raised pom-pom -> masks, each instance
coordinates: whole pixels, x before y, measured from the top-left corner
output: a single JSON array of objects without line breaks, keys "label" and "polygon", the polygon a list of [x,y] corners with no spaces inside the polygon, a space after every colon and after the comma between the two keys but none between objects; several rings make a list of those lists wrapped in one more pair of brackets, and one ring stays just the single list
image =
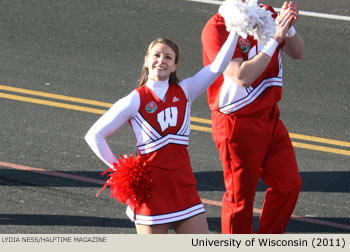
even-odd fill
[{"label": "raised pom-pom", "polygon": [[272,12],[263,7],[262,7],[257,4],[257,0],[246,0],[246,2],[241,2],[238,0],[225,0],[219,9],[219,14],[224,18],[227,31],[236,32],[240,36],[246,39],[248,35],[253,36],[257,40],[264,46],[270,39],[274,37],[276,26],[274,20],[272,16]]},{"label": "raised pom-pom", "polygon": [[114,198],[121,203],[130,205],[135,207],[139,207],[142,203],[146,203],[151,196],[151,190],[152,180],[150,174],[150,167],[147,162],[139,155],[134,156],[132,155],[120,155],[119,164],[114,163],[114,168],[110,168],[101,174],[104,175],[108,172],[111,172],[107,175],[109,178],[101,189],[96,195],[96,197],[108,186],[110,186],[110,197]]}]

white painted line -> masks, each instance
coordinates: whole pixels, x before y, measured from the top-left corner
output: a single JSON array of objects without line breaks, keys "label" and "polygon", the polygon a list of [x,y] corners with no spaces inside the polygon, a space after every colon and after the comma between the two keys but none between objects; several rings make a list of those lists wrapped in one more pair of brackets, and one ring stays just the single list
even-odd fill
[{"label": "white painted line", "polygon": [[[329,14],[320,13],[305,11],[300,11],[299,14],[305,16],[310,16],[314,17],[332,19],[337,20],[350,21],[350,16],[345,16]],[[185,0],[187,1],[205,3],[210,4],[221,5],[223,1],[213,0]],[[273,8],[277,11],[280,11],[280,8],[275,8],[275,7]]]},{"label": "white painted line", "polygon": [[299,11],[299,13],[300,15],[316,17],[322,18],[333,19],[337,20],[350,21],[350,17],[348,16],[343,16],[330,14],[326,14],[313,12],[303,11]]}]

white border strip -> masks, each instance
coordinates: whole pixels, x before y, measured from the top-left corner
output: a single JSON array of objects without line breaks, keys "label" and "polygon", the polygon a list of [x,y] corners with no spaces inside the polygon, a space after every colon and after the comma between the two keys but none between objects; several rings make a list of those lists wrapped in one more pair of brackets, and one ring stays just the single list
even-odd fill
[{"label": "white border strip", "polygon": [[[329,14],[320,13],[305,11],[300,11],[299,13],[300,15],[316,17],[322,18],[333,19],[337,20],[350,21],[350,17],[349,16],[345,16]],[[221,5],[223,1],[213,0],[185,0],[187,1],[204,3],[211,4]],[[275,8],[275,7],[273,8],[277,11],[280,11],[280,8]]]},{"label": "white border strip", "polygon": [[136,223],[136,224],[149,225],[157,225],[161,224],[170,223],[186,219],[205,212],[204,204],[200,203],[196,205],[195,205],[184,210],[179,211],[160,215],[153,215],[148,216],[144,215],[136,215],[136,221],[135,218],[135,214],[130,207],[129,205],[127,208],[126,213],[130,220]]}]

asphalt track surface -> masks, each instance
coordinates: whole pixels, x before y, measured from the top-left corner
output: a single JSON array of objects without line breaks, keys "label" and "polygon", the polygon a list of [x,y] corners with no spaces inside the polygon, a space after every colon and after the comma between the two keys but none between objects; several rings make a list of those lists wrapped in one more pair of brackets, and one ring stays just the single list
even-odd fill
[{"label": "asphalt track surface", "polygon": [[[72,233],[119,234],[136,232],[134,227],[125,214],[125,206],[109,198],[109,193],[106,189],[97,199],[95,195],[104,182],[104,177],[99,174],[107,168],[89,149],[83,138],[88,129],[109,106],[135,88],[146,48],[150,41],[157,37],[169,37],[179,45],[181,53],[179,71],[181,79],[192,75],[202,67],[200,36],[201,30],[208,18],[217,11],[219,5],[181,0],[176,1],[134,0],[103,1],[81,0],[68,1],[38,0],[2,0],[0,11],[0,168],[0,233],[42,233],[47,234]],[[283,99],[279,104],[282,118],[291,134],[303,183],[302,192],[286,233],[350,233],[350,87],[349,78],[350,2],[346,0],[299,0],[300,6],[303,11],[336,15],[339,19],[302,15],[296,27],[304,39],[306,47],[306,58],[298,62],[284,58],[285,80]],[[218,153],[211,138],[210,129],[210,114],[204,94],[194,102],[192,109],[192,131],[189,151],[200,194],[206,207],[210,233],[220,233],[221,200],[224,190],[221,166]],[[128,125],[124,125],[120,130],[107,139],[116,155],[136,152],[135,141]],[[266,188],[262,182],[258,184],[254,214],[254,232],[258,227],[258,218]],[[275,7],[280,7],[283,1],[264,1]]]}]

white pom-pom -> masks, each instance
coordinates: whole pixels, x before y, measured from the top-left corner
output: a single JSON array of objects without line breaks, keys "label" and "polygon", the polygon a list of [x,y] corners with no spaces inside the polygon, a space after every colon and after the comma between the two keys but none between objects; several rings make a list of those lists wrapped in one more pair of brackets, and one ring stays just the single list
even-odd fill
[{"label": "white pom-pom", "polygon": [[257,0],[247,0],[244,3],[239,0],[227,0],[219,7],[219,14],[223,17],[225,21],[226,29],[231,32],[236,32],[240,36],[246,39],[248,35],[252,36],[262,44],[265,45],[274,35],[276,28],[274,20],[272,17],[272,13],[263,7],[261,7],[257,4]]},{"label": "white pom-pom", "polygon": [[219,14],[224,18],[227,31],[234,32],[235,32],[242,37],[245,38],[247,37],[247,32],[250,21],[249,19],[250,19],[247,12],[247,5],[237,0],[228,0],[224,2],[223,3],[219,9]]}]

